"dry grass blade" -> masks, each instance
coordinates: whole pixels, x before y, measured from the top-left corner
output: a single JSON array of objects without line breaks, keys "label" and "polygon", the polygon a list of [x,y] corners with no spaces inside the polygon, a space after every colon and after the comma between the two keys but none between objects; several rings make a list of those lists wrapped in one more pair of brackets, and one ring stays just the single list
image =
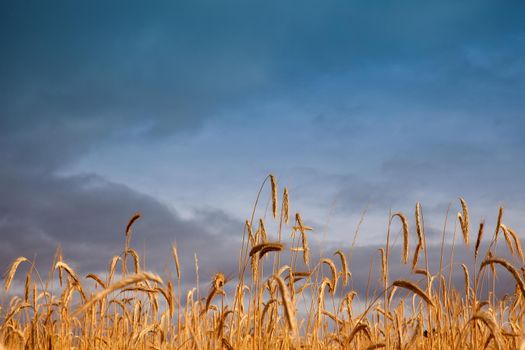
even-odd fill
[{"label": "dry grass blade", "polygon": [[415,284],[409,281],[403,280],[397,280],[392,283],[393,286],[395,286],[409,290],[416,294],[420,297],[429,305],[433,307],[435,307],[434,303],[428,295]]}]

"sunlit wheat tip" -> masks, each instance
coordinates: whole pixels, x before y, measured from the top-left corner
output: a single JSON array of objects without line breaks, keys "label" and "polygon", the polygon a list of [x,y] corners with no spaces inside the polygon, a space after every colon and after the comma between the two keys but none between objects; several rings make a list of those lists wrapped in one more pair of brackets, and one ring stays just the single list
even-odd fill
[{"label": "sunlit wheat tip", "polygon": [[274,218],[276,218],[277,214],[278,197],[277,188],[277,183],[275,178],[274,175],[270,174],[271,189],[272,195],[272,213]]},{"label": "sunlit wheat tip", "polygon": [[177,277],[179,280],[181,275],[178,253],[176,244],[173,244],[172,247],[172,256],[174,260],[176,269]]},{"label": "sunlit wheat tip", "polygon": [[474,255],[476,259],[477,258],[479,251],[480,246],[482,239],[484,228],[484,221],[481,221],[479,227],[478,233],[475,246],[475,251]]},{"label": "sunlit wheat tip", "polygon": [[416,230],[418,237],[419,242],[418,243],[421,247],[423,244],[424,236],[422,224],[421,213],[421,206],[419,202],[416,203],[415,212],[416,226]]},{"label": "sunlit wheat tip", "polygon": [[131,229],[134,223],[141,217],[141,213],[139,212],[135,212],[128,222],[126,226],[125,234],[127,243],[129,244],[130,237],[131,233]]},{"label": "sunlit wheat tip", "polygon": [[469,212],[468,207],[466,202],[463,198],[459,198],[462,209],[462,214],[460,217],[459,215],[462,232],[465,244],[468,246],[469,245],[470,223]]},{"label": "sunlit wheat tip", "polygon": [[289,195],[288,190],[285,186],[283,196],[283,209],[285,223],[288,224],[289,222]]}]

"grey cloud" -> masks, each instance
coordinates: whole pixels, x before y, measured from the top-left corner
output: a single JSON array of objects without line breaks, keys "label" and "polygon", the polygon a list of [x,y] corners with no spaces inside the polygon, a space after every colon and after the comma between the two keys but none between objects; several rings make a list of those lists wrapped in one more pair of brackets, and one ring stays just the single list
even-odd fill
[{"label": "grey cloud", "polygon": [[[0,84],[0,133],[6,158],[20,166],[40,164],[54,169],[87,150],[94,143],[109,139],[138,138],[194,129],[221,112],[257,96],[268,98],[283,93],[290,94],[305,82],[316,81],[319,76],[337,76],[350,73],[351,82],[356,80],[351,91],[381,87],[410,94],[415,92],[419,100],[435,97],[426,80],[418,83],[422,71],[436,71],[447,78],[464,76],[462,65],[458,65],[457,71],[445,72],[440,67],[448,67],[458,59],[447,52],[462,49],[466,42],[487,51],[503,38],[520,53],[521,41],[507,38],[507,33],[523,29],[512,7],[489,1],[475,5],[434,3],[421,6],[411,1],[394,5],[385,3],[371,4],[336,2],[321,7],[317,2],[249,5],[234,1],[218,4],[210,2],[183,4],[165,1],[149,7],[139,2],[128,2],[125,7],[117,3],[107,3],[3,4],[0,35],[6,45],[0,63],[3,78]],[[319,124],[345,130],[354,129],[356,122],[343,123],[321,116]],[[400,61],[405,68],[400,76],[390,76],[377,68],[384,64],[391,66]],[[451,87],[450,80],[435,83],[440,92]],[[341,108],[338,114],[356,114],[355,108]],[[490,61],[505,62],[518,55],[511,50],[507,58]],[[471,54],[466,56],[466,66],[476,66]],[[452,93],[442,97],[448,103],[458,94]],[[504,29],[496,25],[500,20],[507,24]],[[428,64],[422,68],[419,60]]]},{"label": "grey cloud", "polygon": [[[113,255],[120,254],[124,240],[124,228],[133,212],[140,211],[143,217],[133,227],[132,244],[141,254],[145,248],[148,268],[161,272],[168,263],[172,266],[170,246],[177,242],[184,269],[191,270],[194,251],[209,258],[202,270],[207,275],[210,268],[233,270],[237,262],[220,258],[230,256],[228,252],[237,250],[235,233],[242,236],[242,223],[236,223],[222,213],[207,212],[198,219],[183,219],[175,212],[153,198],[136,192],[125,186],[109,182],[94,175],[75,176],[66,178],[49,177],[23,178],[15,174],[2,174],[0,184],[2,199],[0,206],[0,231],[3,237],[0,265],[5,267],[20,254],[32,259],[35,254],[42,273],[52,261],[53,254],[58,246],[62,246],[65,258],[76,266],[81,273],[105,270],[108,262]],[[211,230],[206,221],[213,217]]]}]

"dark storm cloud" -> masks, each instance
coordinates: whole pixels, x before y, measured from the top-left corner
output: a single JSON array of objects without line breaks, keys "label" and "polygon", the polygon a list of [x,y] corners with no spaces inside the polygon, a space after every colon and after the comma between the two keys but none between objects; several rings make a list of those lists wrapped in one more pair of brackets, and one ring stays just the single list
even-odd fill
[{"label": "dark storm cloud", "polygon": [[[2,5],[2,28],[3,55],[0,59],[2,77],[0,100],[3,112],[3,129],[34,123],[61,123],[89,119],[87,127],[94,126],[93,118],[105,126],[105,130],[125,129],[131,125],[150,130],[163,131],[198,125],[210,114],[222,107],[230,106],[253,94],[274,93],[274,88],[303,83],[320,75],[344,73],[350,69],[373,72],[377,65],[404,63],[411,65],[436,57],[437,65],[450,64],[449,50],[462,49],[465,42],[473,44],[465,56],[471,69],[467,71],[458,66],[460,80],[484,72],[492,72],[492,67],[505,64],[507,73],[495,76],[516,80],[508,60],[475,49],[479,45],[492,47],[503,40],[510,41],[506,34],[520,28],[519,10],[508,11],[513,5],[487,1],[474,4],[448,4],[437,2],[423,5],[411,1],[397,4],[334,2],[321,6],[316,2],[249,4],[235,1],[178,3],[168,1],[149,6],[139,2],[113,3],[96,1],[83,3],[60,2],[51,4],[20,2]],[[382,83],[376,78],[365,83],[363,88]]]}]

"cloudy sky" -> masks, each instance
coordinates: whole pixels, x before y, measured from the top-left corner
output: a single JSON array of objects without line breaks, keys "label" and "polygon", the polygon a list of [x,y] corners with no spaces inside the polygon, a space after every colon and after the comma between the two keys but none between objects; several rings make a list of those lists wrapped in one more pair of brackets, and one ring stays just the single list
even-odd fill
[{"label": "cloudy sky", "polygon": [[[469,202],[472,220],[493,223],[500,204],[506,207],[505,221],[524,237],[525,177],[525,4],[521,1],[202,1],[115,2],[106,1],[0,2],[0,215],[0,263],[2,267],[21,254],[45,264],[51,260],[57,246],[61,244],[66,259],[83,272],[104,269],[110,258],[121,250],[125,223],[136,210],[144,214],[134,230],[133,245],[145,253],[150,268],[165,272],[170,261],[169,245],[176,241],[189,268],[195,251],[206,274],[216,268],[234,272],[245,218],[249,218],[259,186],[269,172],[276,175],[280,188],[289,187],[293,211],[301,211],[305,223],[315,228],[313,240],[320,245],[349,248],[362,211],[367,209],[358,242],[364,253],[384,242],[389,210],[406,212],[412,220],[415,201],[422,202],[428,235],[438,237],[451,204],[447,236],[452,234],[459,195]],[[264,216],[269,193],[265,191],[257,216]],[[367,264],[370,255],[360,254]]]}]

